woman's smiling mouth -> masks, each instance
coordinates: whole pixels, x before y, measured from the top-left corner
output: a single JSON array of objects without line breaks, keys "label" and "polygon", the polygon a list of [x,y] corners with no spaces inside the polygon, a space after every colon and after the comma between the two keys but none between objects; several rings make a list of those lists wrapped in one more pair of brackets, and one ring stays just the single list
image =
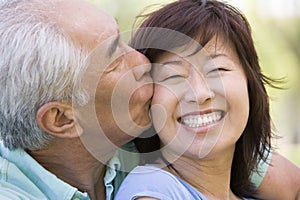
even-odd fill
[{"label": "woman's smiling mouth", "polygon": [[216,122],[220,121],[223,117],[224,116],[224,112],[222,111],[214,111],[209,113],[203,114],[188,114],[183,116],[178,119],[179,123],[180,123],[191,128],[197,128],[201,127],[208,126],[215,123]]}]

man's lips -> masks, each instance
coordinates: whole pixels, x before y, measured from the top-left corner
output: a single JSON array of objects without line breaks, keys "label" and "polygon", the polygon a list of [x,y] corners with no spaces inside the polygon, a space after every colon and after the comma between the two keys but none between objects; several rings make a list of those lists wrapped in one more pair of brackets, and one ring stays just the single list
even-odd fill
[{"label": "man's lips", "polygon": [[187,114],[178,118],[178,122],[182,124],[191,128],[196,128],[208,126],[215,123],[219,121],[223,118],[225,114],[224,111],[217,110],[219,111],[213,111],[208,113],[202,114],[198,113],[200,114],[192,113],[194,114]]}]

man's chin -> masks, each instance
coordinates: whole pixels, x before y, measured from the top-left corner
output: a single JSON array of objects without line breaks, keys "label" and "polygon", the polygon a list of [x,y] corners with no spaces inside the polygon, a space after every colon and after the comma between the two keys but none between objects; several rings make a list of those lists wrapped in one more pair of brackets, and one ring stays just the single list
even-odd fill
[{"label": "man's chin", "polygon": [[137,122],[135,122],[136,125],[134,129],[130,134],[131,136],[136,137],[137,137],[145,131],[149,129],[151,126],[152,122],[150,118],[150,117],[147,118],[142,121],[140,120]]}]

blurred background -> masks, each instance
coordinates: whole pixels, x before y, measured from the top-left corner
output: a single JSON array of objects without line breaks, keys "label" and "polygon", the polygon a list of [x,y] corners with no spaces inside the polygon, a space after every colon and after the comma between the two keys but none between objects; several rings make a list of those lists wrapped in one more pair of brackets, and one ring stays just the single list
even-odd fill
[{"label": "blurred background", "polygon": [[[251,24],[255,43],[263,70],[265,74],[273,78],[283,78],[287,82],[283,85],[286,89],[280,90],[268,88],[271,100],[271,114],[276,132],[281,137],[272,141],[279,152],[288,158],[298,166],[300,167],[300,11],[300,0],[263,0],[228,0],[227,2],[239,8],[246,16]],[[120,25],[121,32],[130,31],[134,22],[136,16],[142,12],[146,6],[157,4],[165,4],[173,0],[88,0],[102,8],[115,17]]]}]

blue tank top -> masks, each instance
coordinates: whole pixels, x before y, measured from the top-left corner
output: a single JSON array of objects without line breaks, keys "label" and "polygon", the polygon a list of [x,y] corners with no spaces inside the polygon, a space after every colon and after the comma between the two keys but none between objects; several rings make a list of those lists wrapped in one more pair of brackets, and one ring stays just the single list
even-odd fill
[{"label": "blue tank top", "polygon": [[206,200],[202,193],[192,186],[180,178],[175,176],[168,172],[157,167],[150,165],[144,166],[139,166],[132,170],[123,182],[114,200],[133,200],[140,197],[151,197],[156,198],[162,200]]},{"label": "blue tank top", "polygon": [[149,165],[144,166],[139,166],[132,170],[122,183],[118,192],[114,200],[133,200],[137,198],[146,196],[164,200],[206,200],[206,198],[197,190],[193,187],[174,175],[157,167]]}]

